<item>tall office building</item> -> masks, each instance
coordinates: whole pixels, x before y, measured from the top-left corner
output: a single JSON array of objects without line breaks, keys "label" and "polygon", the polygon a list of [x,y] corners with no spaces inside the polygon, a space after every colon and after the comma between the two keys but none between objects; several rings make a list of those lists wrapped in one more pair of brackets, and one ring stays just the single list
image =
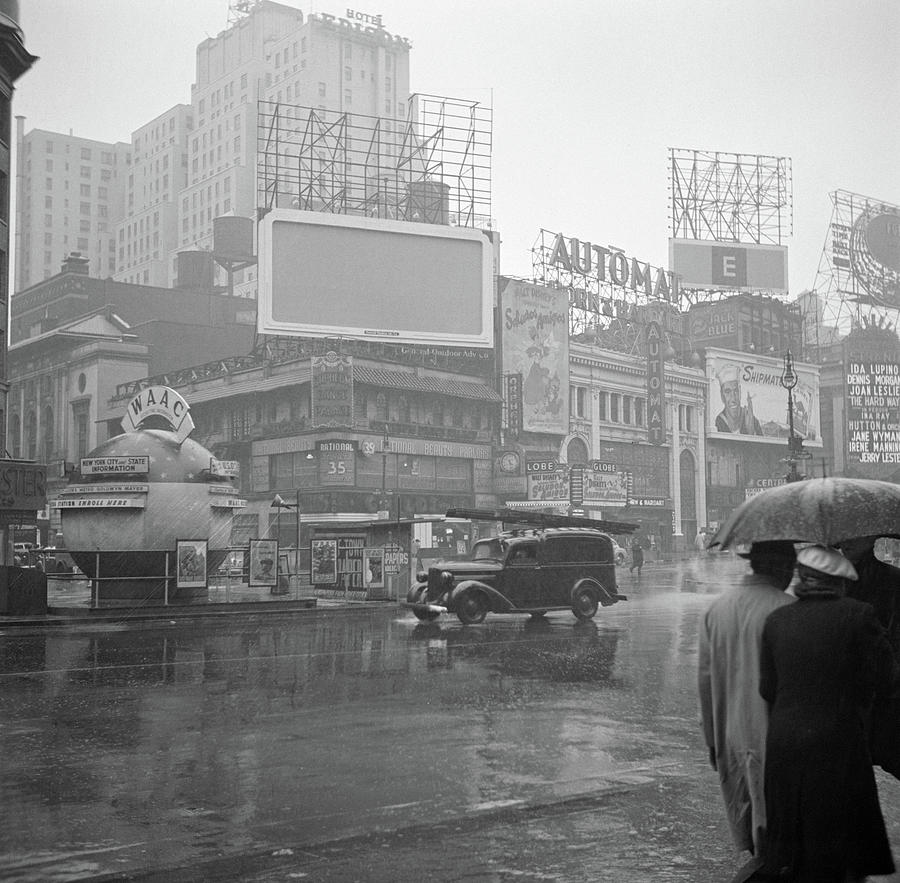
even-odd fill
[{"label": "tall office building", "polygon": [[[6,456],[6,424],[8,381],[7,361],[9,297],[10,186],[12,130],[12,98],[16,81],[25,74],[37,59],[25,49],[23,32],[19,26],[19,9],[16,0],[1,0],[0,5],[0,456]],[[5,528],[0,524],[0,562],[5,562]]]},{"label": "tall office building", "polygon": [[115,232],[117,247],[115,280],[137,284],[167,287],[169,282],[169,256],[177,244],[178,197],[187,182],[187,151],[188,139],[193,130],[193,111],[189,105],[178,104],[132,133],[131,160],[125,187],[125,213],[116,225]]},{"label": "tall office building", "polygon": [[[191,102],[196,123],[189,145],[188,186],[181,192],[178,243],[180,249],[212,249],[213,218],[224,215],[255,217],[257,206],[257,149],[267,136],[259,127],[258,100],[277,103],[286,119],[294,115],[296,106],[405,119],[409,93],[409,40],[389,34],[381,27],[326,15],[310,15],[305,21],[301,11],[269,0],[259,0],[216,37],[207,39],[197,47],[196,81],[192,87]],[[176,274],[173,253],[170,268],[170,281]]]},{"label": "tall office building", "polygon": [[38,129],[24,134],[24,117],[17,117],[17,215],[15,292],[20,291],[58,273],[66,257],[74,251],[88,259],[89,274],[102,278],[112,276],[116,269],[115,222],[123,216],[125,187],[131,160],[130,145],[121,142],[110,143]]},{"label": "tall office building", "polygon": [[[77,250],[90,260],[90,274],[143,285],[169,286],[177,279],[176,254],[185,250],[212,250],[214,218],[229,215],[255,218],[257,205],[258,100],[290,105],[405,120],[409,93],[409,40],[390,34],[377,21],[354,21],[324,14],[305,16],[301,10],[272,0],[233,2],[229,28],[197,45],[195,78],[189,104],[178,104],[133,132],[131,142],[111,144],[39,130],[19,134],[19,157],[23,165],[17,192],[23,223],[17,246],[16,292],[59,272],[64,257]],[[250,284],[236,289],[253,294],[252,271]]]}]

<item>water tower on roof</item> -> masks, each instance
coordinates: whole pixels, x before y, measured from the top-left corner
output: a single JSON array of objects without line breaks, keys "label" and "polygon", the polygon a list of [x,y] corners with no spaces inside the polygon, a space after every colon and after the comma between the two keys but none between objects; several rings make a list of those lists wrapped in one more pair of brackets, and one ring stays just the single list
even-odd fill
[{"label": "water tower on roof", "polygon": [[253,219],[239,216],[222,216],[213,219],[213,259],[228,272],[228,295],[234,295],[234,273],[257,264],[257,259],[253,249]]}]

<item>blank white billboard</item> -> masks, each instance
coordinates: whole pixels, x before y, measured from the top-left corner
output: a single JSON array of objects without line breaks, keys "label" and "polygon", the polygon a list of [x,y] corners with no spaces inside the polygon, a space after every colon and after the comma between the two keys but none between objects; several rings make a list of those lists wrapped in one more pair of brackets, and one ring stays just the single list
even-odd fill
[{"label": "blank white billboard", "polygon": [[339,337],[396,342],[492,347],[493,253],[489,239],[481,230],[303,211],[278,209],[270,211],[259,224],[258,332],[266,334]]},{"label": "blank white billboard", "polygon": [[788,288],[787,246],[781,246],[684,239],[669,239],[669,268],[681,278],[679,283],[682,288],[697,288],[718,290],[729,289],[744,291],[768,291],[786,293]]}]

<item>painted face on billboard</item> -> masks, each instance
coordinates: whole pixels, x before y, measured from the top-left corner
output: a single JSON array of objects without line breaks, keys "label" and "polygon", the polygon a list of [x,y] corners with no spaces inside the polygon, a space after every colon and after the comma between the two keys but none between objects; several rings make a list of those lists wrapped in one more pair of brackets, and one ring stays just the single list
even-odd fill
[{"label": "painted face on billboard", "polygon": [[721,397],[723,402],[725,413],[731,418],[736,421],[740,420],[741,414],[741,396],[740,381],[735,377],[734,379],[724,380],[720,385]]}]

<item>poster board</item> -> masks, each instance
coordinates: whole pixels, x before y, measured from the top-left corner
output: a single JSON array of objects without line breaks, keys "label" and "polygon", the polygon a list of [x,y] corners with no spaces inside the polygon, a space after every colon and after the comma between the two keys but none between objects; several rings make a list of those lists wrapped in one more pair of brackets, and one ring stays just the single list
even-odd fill
[{"label": "poster board", "polygon": [[278,566],[278,541],[273,539],[250,539],[249,544],[249,586],[266,586],[273,587],[277,586]]},{"label": "poster board", "polygon": [[203,588],[207,586],[207,539],[178,539],[176,543],[176,588]]}]

